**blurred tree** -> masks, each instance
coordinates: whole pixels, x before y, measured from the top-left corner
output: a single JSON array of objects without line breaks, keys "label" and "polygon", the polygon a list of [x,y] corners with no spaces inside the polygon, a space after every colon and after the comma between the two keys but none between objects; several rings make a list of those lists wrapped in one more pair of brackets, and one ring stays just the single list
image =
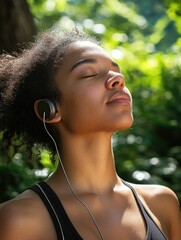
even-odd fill
[{"label": "blurred tree", "polygon": [[32,15],[29,9],[29,5],[27,4],[26,0],[1,0],[0,3],[0,51],[2,52],[3,50],[8,52],[17,51],[18,49],[18,44],[28,42],[33,40],[33,35],[35,35],[36,31],[36,29]]}]

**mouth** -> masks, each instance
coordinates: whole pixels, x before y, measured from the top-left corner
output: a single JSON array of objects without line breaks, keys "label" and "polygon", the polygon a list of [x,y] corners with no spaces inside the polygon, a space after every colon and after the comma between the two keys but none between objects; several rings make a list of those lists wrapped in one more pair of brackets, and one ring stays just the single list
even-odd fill
[{"label": "mouth", "polygon": [[115,94],[108,100],[107,104],[109,105],[110,104],[117,104],[124,105],[126,106],[131,104],[131,98],[128,93],[124,92],[119,92]]}]

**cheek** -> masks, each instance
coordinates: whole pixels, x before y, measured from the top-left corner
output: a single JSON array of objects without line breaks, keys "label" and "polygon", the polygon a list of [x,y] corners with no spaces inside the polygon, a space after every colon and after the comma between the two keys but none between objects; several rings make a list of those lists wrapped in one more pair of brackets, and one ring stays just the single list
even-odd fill
[{"label": "cheek", "polygon": [[87,91],[86,91],[75,93],[73,100],[75,111],[76,116],[81,119],[82,117],[84,120],[88,119],[93,118],[94,115],[98,114],[98,111],[102,111],[101,110],[103,107],[103,102],[102,100],[100,91],[97,90],[99,89],[94,89],[88,88]]},{"label": "cheek", "polygon": [[99,118],[98,115],[103,107],[104,102],[101,98],[101,91],[96,88],[86,87],[83,91],[80,89],[72,89],[67,95],[62,103],[62,118],[63,122],[66,126],[68,128],[72,131],[77,132],[77,131],[81,132],[90,130],[94,129],[97,124]]},{"label": "cheek", "polygon": [[70,98],[71,104],[75,107],[77,111],[86,112],[84,111],[89,110],[89,112],[97,107],[101,108],[101,103],[103,108],[103,99],[104,93],[102,89],[99,85],[93,86],[89,84],[87,84],[82,88],[73,90],[71,93],[71,100]]}]

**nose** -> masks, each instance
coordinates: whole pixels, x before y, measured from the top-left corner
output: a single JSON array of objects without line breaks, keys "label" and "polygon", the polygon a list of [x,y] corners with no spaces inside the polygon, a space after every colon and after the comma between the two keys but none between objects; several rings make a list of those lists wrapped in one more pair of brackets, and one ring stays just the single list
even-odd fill
[{"label": "nose", "polygon": [[125,80],[124,76],[120,73],[113,72],[109,72],[109,77],[107,81],[106,82],[106,88],[109,89],[123,89],[125,86]]}]

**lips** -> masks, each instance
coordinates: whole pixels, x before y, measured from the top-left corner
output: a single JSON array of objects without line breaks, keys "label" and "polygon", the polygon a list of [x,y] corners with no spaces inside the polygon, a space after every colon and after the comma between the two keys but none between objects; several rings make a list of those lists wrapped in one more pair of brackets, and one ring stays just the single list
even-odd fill
[{"label": "lips", "polygon": [[110,100],[106,103],[109,104],[117,104],[126,105],[130,105],[131,101],[131,99],[129,95],[127,93],[123,92],[119,92],[115,94],[109,99]]}]

